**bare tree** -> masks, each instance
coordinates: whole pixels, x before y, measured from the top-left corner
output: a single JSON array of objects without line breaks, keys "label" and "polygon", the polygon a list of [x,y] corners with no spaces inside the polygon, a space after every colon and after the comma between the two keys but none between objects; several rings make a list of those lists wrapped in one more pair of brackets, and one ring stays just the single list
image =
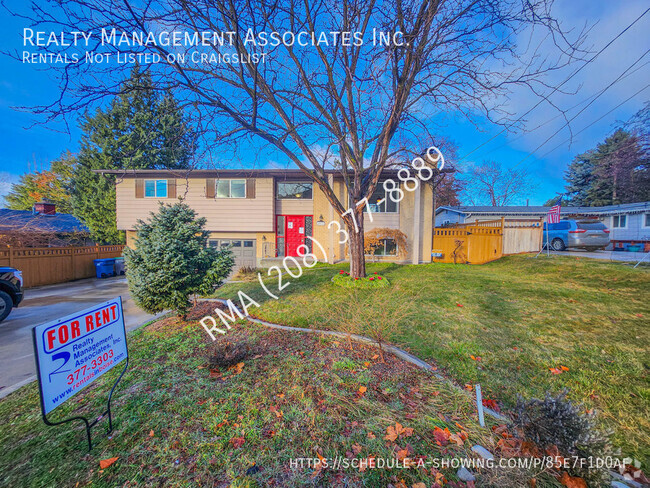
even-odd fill
[{"label": "bare tree", "polygon": [[[526,86],[536,94],[549,93],[544,74],[564,66],[579,56],[583,32],[568,40],[551,14],[552,0],[403,0],[392,1],[332,0],[170,0],[162,3],[149,0],[51,0],[47,8],[35,2],[27,16],[35,29],[92,32],[87,51],[121,56],[124,64],[89,62],[58,64],[63,95],[52,104],[35,110],[47,119],[83,109],[119,92],[124,72],[136,61],[146,66],[159,90],[175,90],[177,99],[183,100],[211,144],[230,145],[235,149],[262,142],[274,148],[304,172],[323,192],[347,226],[352,277],[365,276],[362,198],[371,196],[387,163],[422,153],[422,144],[436,129],[436,113],[455,112],[473,120],[480,115],[498,123],[508,123],[509,115],[496,103],[515,86]],[[334,167],[339,170],[347,188],[347,201],[338,199],[324,170]],[[72,54],[80,49],[52,43],[40,51],[49,54]],[[557,52],[542,54],[536,50],[550,39]],[[146,40],[151,33],[152,42],[132,41],[140,33]],[[526,53],[515,42],[523,37]],[[172,42],[175,32],[183,42]]]},{"label": "bare tree", "polygon": [[464,199],[473,205],[488,204],[494,206],[501,206],[510,205],[516,200],[530,193],[535,187],[526,168],[513,169],[503,168],[497,161],[486,161],[470,168],[465,177],[466,186],[463,191]]}]

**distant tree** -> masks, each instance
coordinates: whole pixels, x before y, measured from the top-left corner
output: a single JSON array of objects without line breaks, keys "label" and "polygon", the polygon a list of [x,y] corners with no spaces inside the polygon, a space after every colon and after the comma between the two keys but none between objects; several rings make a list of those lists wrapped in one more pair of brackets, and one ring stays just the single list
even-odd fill
[{"label": "distant tree", "polygon": [[96,241],[111,244],[124,243],[124,234],[116,228],[115,201],[115,177],[94,173],[99,169],[127,169],[189,168],[194,151],[196,137],[174,99],[168,94],[161,95],[153,87],[150,76],[136,66],[132,71],[130,79],[124,82],[121,94],[112,101],[107,109],[97,109],[94,115],[86,114],[81,125],[83,132],[80,153],[73,177],[72,189],[74,214],[84,221]]},{"label": "distant tree", "polygon": [[[562,206],[577,205],[574,201],[569,200],[566,195],[563,195],[561,203]],[[550,198],[542,205],[545,206],[553,206],[557,201],[559,197],[559,195]]]},{"label": "distant tree", "polygon": [[71,181],[77,158],[67,151],[57,159],[51,162],[49,170],[39,171],[22,175],[19,182],[12,185],[12,190],[5,196],[6,208],[17,210],[31,210],[34,204],[43,200],[47,200],[56,205],[57,213],[72,213],[70,189]]},{"label": "distant tree", "polygon": [[503,168],[497,161],[486,161],[482,163],[471,167],[464,178],[465,186],[463,193],[463,199],[474,205],[484,205],[501,206],[510,205],[531,192],[535,187],[526,168],[513,169]]},{"label": "distant tree", "polygon": [[186,204],[180,202],[173,205],[161,204],[158,213],[153,213],[147,222],[140,221],[136,227],[137,237],[135,249],[125,248],[124,254],[129,288],[137,306],[150,313],[156,313],[165,310],[173,310],[180,316],[184,316],[190,306],[189,295],[196,293],[208,294],[230,274],[234,265],[234,257],[229,249],[215,249],[207,246],[209,233],[204,229],[206,218],[196,218],[196,212]]},{"label": "distant tree", "polygon": [[573,203],[577,205],[590,206],[600,206],[627,203],[650,200],[650,171],[648,151],[644,149],[640,135],[626,131],[622,129],[618,129],[594,149],[577,156],[566,171],[565,178],[567,182],[566,190],[570,195]]}]

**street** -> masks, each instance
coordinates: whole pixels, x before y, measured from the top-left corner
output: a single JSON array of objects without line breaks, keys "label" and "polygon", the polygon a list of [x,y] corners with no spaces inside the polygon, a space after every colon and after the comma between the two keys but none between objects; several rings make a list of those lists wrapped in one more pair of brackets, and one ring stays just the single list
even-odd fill
[{"label": "street", "polygon": [[139,309],[132,300],[124,276],[99,280],[94,278],[24,290],[25,298],[18,308],[14,309],[4,322],[0,323],[0,398],[35,379],[35,366],[31,330],[36,325],[76,312],[118,296],[122,297],[125,321],[127,331],[135,329],[154,317]]}]

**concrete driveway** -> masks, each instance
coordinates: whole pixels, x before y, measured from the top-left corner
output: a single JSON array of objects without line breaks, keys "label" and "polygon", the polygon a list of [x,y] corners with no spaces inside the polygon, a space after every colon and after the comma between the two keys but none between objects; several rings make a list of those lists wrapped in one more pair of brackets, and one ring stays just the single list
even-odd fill
[{"label": "concrete driveway", "polygon": [[129,293],[126,280],[123,276],[100,280],[93,278],[72,282],[29,289],[25,290],[25,298],[18,308],[14,309],[6,320],[0,324],[0,398],[36,379],[31,330],[36,325],[76,312],[118,296],[122,296],[126,329],[131,331],[155,317],[140,310],[134,303]]},{"label": "concrete driveway", "polygon": [[[572,256],[604,260],[628,262],[636,263],[644,257],[646,253],[640,252],[612,251],[601,250],[593,251],[572,250],[562,251],[563,252],[552,251],[552,254]],[[647,257],[644,262],[646,263],[650,263],[650,257]]]}]

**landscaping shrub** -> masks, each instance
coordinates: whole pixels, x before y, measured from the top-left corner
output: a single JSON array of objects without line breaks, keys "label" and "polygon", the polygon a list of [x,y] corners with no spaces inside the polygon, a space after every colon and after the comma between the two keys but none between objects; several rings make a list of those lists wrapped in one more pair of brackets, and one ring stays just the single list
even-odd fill
[{"label": "landscaping shrub", "polygon": [[[547,393],[544,400],[534,399],[526,401],[520,398],[514,410],[514,424],[524,439],[531,442],[544,451],[556,447],[561,455],[572,458],[569,465],[576,466],[567,470],[570,475],[582,478],[587,482],[590,487],[604,487],[610,485],[610,476],[606,469],[589,469],[589,460],[604,459],[610,456],[615,456],[607,435],[598,430],[596,426],[594,413],[586,413],[583,406],[574,404],[566,398],[566,390],[557,396]],[[579,461],[574,463],[574,459],[585,459],[585,464],[582,468]]]},{"label": "landscaping shrub", "polygon": [[127,268],[127,276],[130,291],[137,305],[148,313],[156,313],[165,310],[174,310],[179,316],[185,316],[189,307],[189,295],[197,293],[207,294],[214,291],[214,287],[220,285],[230,273],[234,265],[234,257],[229,249],[216,249],[207,247],[208,232],[204,230],[206,218],[196,218],[196,213],[186,204],[180,202],[173,205],[165,205],[161,203],[158,213],[153,213],[147,222],[139,221],[136,227],[137,237],[135,249],[125,248],[124,255]]}]

